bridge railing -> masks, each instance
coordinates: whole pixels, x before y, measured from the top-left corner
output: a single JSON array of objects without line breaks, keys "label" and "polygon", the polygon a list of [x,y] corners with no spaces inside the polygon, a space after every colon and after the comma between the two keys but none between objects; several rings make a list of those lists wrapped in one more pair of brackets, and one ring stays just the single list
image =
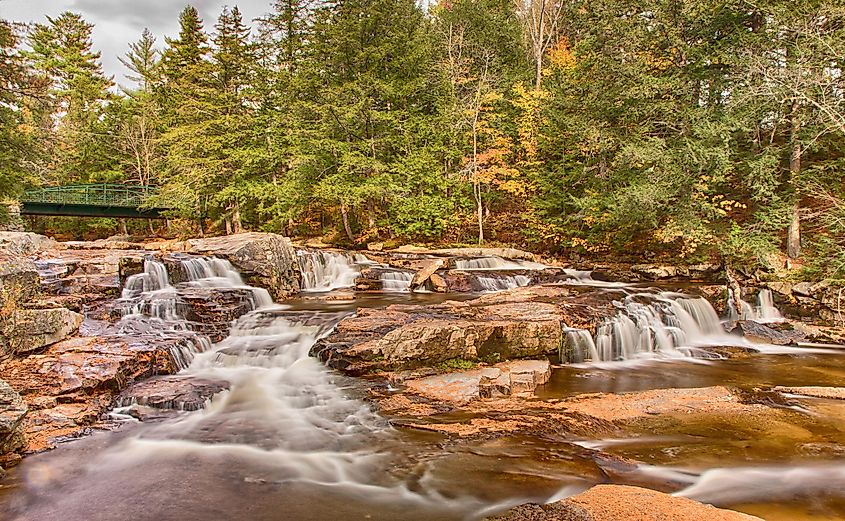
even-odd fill
[{"label": "bridge railing", "polygon": [[136,208],[140,207],[146,199],[155,193],[155,188],[151,187],[112,184],[82,184],[78,185],[68,185],[42,188],[25,192],[20,199],[22,203],[41,203],[63,205],[75,205]]}]

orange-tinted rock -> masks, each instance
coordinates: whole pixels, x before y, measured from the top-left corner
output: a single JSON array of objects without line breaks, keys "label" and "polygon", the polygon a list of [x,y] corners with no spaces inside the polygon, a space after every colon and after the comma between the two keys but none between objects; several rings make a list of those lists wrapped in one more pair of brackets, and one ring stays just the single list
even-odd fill
[{"label": "orange-tinted rock", "polygon": [[108,337],[79,337],[53,344],[42,354],[19,359],[10,359],[0,365],[0,371],[11,387],[20,394],[30,411],[22,423],[26,445],[23,451],[32,452],[51,447],[56,437],[74,435],[95,422],[111,405],[115,394],[135,380],[158,374],[168,374],[176,371],[176,364],[169,348],[179,339],[161,341],[155,344]]},{"label": "orange-tinted rock", "polygon": [[561,501],[545,505],[529,504],[516,507],[505,514],[491,519],[502,521],[699,521],[761,521],[760,518],[730,510],[717,508],[685,498],[677,497],[645,488],[617,485],[597,485],[583,493]]}]

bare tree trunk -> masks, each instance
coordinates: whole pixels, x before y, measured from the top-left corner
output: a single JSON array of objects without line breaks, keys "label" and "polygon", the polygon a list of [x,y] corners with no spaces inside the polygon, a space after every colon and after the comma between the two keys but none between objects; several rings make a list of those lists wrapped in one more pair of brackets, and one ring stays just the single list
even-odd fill
[{"label": "bare tree trunk", "polygon": [[153,219],[148,219],[148,228],[151,235],[155,235],[156,233],[155,231]]},{"label": "bare tree trunk", "polygon": [[232,222],[231,215],[227,213],[224,217],[225,229],[225,234],[227,235],[231,235],[232,233]]},{"label": "bare tree trunk", "polygon": [[535,81],[534,90],[538,92],[541,88],[542,80],[542,76],[543,56],[541,53],[539,56],[535,56]]},{"label": "bare tree trunk", "polygon": [[[791,115],[792,130],[791,131],[792,149],[789,166],[790,174],[790,182],[795,189],[801,171],[802,147],[798,139],[798,134],[800,130],[801,124],[799,112],[800,106],[797,101],[793,103]],[[795,259],[799,257],[801,253],[800,210],[798,196],[796,193],[796,200],[792,210],[792,217],[787,232],[787,256],[791,259]]]},{"label": "bare tree trunk", "polygon": [[241,233],[242,229],[241,214],[240,215],[239,202],[235,200],[232,215],[232,222],[233,232],[236,234]]},{"label": "bare tree trunk", "polygon": [[122,219],[118,219],[119,229],[119,233],[122,235],[128,235],[128,232],[126,223],[126,219],[120,218]]},{"label": "bare tree trunk", "polygon": [[350,242],[354,242],[354,237],[350,225],[348,215],[348,211],[345,205],[341,205],[341,210],[344,229],[348,238]]}]

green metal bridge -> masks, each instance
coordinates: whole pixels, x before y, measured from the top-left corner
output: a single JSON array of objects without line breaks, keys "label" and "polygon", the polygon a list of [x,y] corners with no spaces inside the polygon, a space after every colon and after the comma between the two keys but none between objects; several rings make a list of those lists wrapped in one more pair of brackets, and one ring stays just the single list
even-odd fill
[{"label": "green metal bridge", "polygon": [[73,216],[127,218],[147,218],[158,219],[165,218],[160,214],[168,208],[152,208],[145,206],[145,201],[157,191],[154,187],[113,184],[79,184],[77,185],[53,186],[25,192],[20,199],[20,214],[26,215]]}]

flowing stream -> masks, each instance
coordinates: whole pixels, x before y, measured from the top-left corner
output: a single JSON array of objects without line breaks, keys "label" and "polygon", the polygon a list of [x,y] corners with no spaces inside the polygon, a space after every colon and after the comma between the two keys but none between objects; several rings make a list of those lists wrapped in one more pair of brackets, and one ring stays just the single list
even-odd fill
[{"label": "flowing stream", "polygon": [[[476,519],[526,501],[548,501],[574,494],[609,479],[583,450],[601,448],[644,462],[632,475],[611,481],[644,485],[670,481],[680,484],[677,494],[778,519],[845,519],[845,440],[837,438],[839,417],[811,417],[798,408],[784,412],[800,416],[804,432],[798,445],[794,433],[750,436],[744,427],[708,424],[704,420],[668,429],[664,436],[627,439],[567,440],[545,437],[495,437],[467,443],[420,431],[394,428],[364,401],[365,385],[326,368],[308,354],[313,343],[359,306],[380,306],[393,301],[374,298],[345,302],[290,301],[284,305],[273,303],[266,291],[245,285],[233,267],[222,259],[187,257],[178,261],[185,281],[174,285],[165,265],[148,259],[143,272],[128,279],[121,300],[120,330],[183,336],[192,340],[175,352],[185,378],[228,382],[229,389],[214,396],[204,410],[166,415],[161,421],[139,423],[129,419],[115,432],[102,432],[28,459],[11,475],[12,486],[0,491],[0,506],[13,520],[234,519],[268,520],[381,519]],[[669,292],[630,291],[594,336],[585,330],[567,329],[566,342],[579,363],[557,369],[540,397],[559,398],[584,393],[721,385],[750,388],[760,385],[839,385],[845,376],[845,355],[793,350],[787,356],[766,352],[736,360],[700,360],[695,346],[729,340],[709,302]],[[242,292],[250,309],[231,324],[228,336],[213,345],[189,317],[185,298],[195,292]],[[354,285],[355,257],[304,255],[299,260],[307,269],[305,290],[320,291]],[[654,353],[662,355],[646,364],[609,366],[609,361],[634,360]],[[405,276],[385,279],[387,291],[404,289]],[[495,260],[478,264],[475,269],[502,269]],[[435,299],[439,296],[406,294],[389,298]]]}]

